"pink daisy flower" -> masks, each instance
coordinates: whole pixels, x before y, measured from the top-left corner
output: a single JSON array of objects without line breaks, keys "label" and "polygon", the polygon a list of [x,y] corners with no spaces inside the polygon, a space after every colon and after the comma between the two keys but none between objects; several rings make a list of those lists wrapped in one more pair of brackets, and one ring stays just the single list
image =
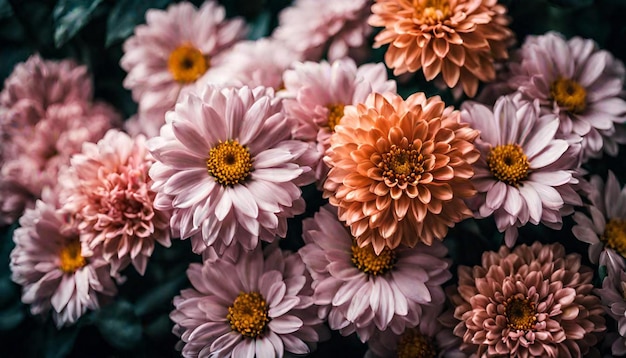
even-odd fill
[{"label": "pink daisy flower", "polygon": [[98,252],[86,258],[82,253],[76,221],[59,210],[53,193],[45,191],[43,195],[44,200],[37,200],[35,209],[27,209],[20,219],[20,228],[15,230],[13,238],[16,245],[10,256],[10,266],[13,281],[23,286],[22,302],[29,305],[32,314],[44,314],[51,310],[53,319],[57,328],[75,323],[87,310],[96,310],[105,296],[112,296],[116,294],[116,287],[109,273],[109,266]]},{"label": "pink daisy flower", "polygon": [[367,64],[357,67],[354,60],[347,58],[335,61],[331,64],[325,61],[317,63],[313,62],[295,63],[294,68],[285,72],[284,77],[285,93],[284,107],[287,116],[293,118],[297,121],[297,125],[293,131],[294,138],[308,142],[316,143],[317,150],[320,154],[320,159],[315,165],[315,171],[318,188],[322,185],[329,168],[322,160],[322,156],[330,146],[330,137],[343,115],[345,105],[354,105],[365,102],[369,94],[373,92],[396,92],[396,82],[388,79],[386,69],[383,64]]},{"label": "pink daisy flower", "polygon": [[208,245],[228,246],[237,243],[249,250],[256,246],[259,239],[270,242],[286,235],[287,219],[303,212],[305,206],[299,186],[313,182],[309,166],[301,166],[299,161],[307,156],[308,144],[290,139],[292,123],[284,117],[280,100],[273,97],[273,91],[264,87],[232,89],[222,89],[208,86],[200,93],[192,93],[177,104],[175,110],[168,113],[160,135],[146,142],[156,160],[149,172],[154,181],[152,189],[156,191],[155,208],[172,212],[171,224],[174,234],[183,239],[192,237],[194,252],[200,252]]},{"label": "pink daisy flower", "polygon": [[602,149],[612,156],[617,155],[618,149],[617,143],[626,143],[626,129],[615,125],[626,122],[626,102],[620,97],[626,73],[623,63],[604,50],[599,50],[595,41],[574,37],[567,41],[561,34],[550,32],[541,36],[528,36],[522,47],[516,55],[517,60],[509,65],[510,73],[508,84],[511,90],[517,90],[530,100],[539,99],[543,111],[559,115],[558,137],[565,138],[573,136],[581,137],[585,158],[601,156]]},{"label": "pink daisy flower", "polygon": [[330,61],[352,55],[354,50],[367,46],[366,39],[372,33],[372,28],[368,25],[367,20],[370,13],[371,0],[336,0],[332,1],[296,0],[293,5],[283,10],[279,15],[279,25],[272,34],[274,38],[284,43],[287,48],[301,54],[303,59],[317,61],[325,54]]},{"label": "pink daisy flower", "polygon": [[626,355],[626,272],[624,271],[626,268],[622,260],[616,267],[609,267],[607,274],[603,281],[601,289],[596,289],[595,293],[600,296],[603,305],[607,314],[617,321],[618,326],[618,330],[617,334],[607,335],[606,342],[612,342],[611,349],[614,356],[621,356]]},{"label": "pink daisy flower", "polygon": [[337,218],[337,211],[333,206],[325,205],[314,217],[303,220],[303,238],[306,245],[298,250],[313,279],[314,303],[320,306],[318,316],[327,318],[331,329],[340,331],[342,335],[346,336],[356,332],[362,342],[367,341],[377,329],[381,331],[388,329],[397,334],[401,334],[406,328],[415,326],[423,321],[423,311],[431,309],[433,305],[443,303],[445,298],[441,285],[450,278],[449,263],[444,257],[448,250],[437,240],[429,246],[420,243],[414,248],[400,246],[394,249],[385,248],[378,256],[371,245],[360,247],[350,232]]},{"label": "pink daisy flower", "polygon": [[172,109],[179,95],[181,88],[192,84],[210,68],[220,64],[219,53],[245,36],[245,22],[241,19],[225,20],[225,9],[213,0],[208,0],[198,9],[188,1],[170,5],[167,10],[150,9],[146,13],[146,24],[137,26],[134,33],[124,44],[124,54],[120,62],[121,67],[128,72],[123,84],[125,88],[130,89],[134,98],[139,104],[139,112],[154,111],[163,115],[167,110]]},{"label": "pink daisy flower", "polygon": [[525,225],[530,222],[535,225],[541,223],[558,230],[562,225],[562,216],[573,213],[573,205],[583,205],[580,197],[572,187],[579,182],[574,173],[579,164],[580,144],[572,143],[554,137],[560,124],[558,118],[552,114],[540,114],[539,101],[530,102],[522,101],[519,95],[500,97],[493,108],[474,102],[464,102],[461,119],[482,133],[475,143],[481,154],[480,158],[474,165],[475,174],[472,181],[478,193],[474,198],[468,200],[469,204],[475,211],[475,216],[479,218],[494,216],[498,230],[505,233],[505,243],[512,248],[518,236],[517,228]]},{"label": "pink daisy flower", "polygon": [[[295,354],[307,354],[314,350],[317,342],[329,337],[322,320],[315,315],[316,307],[312,305],[310,284],[311,280],[301,259],[297,254],[281,252],[275,243],[262,251],[260,247],[242,254],[237,262],[225,258],[214,262],[207,261],[203,264],[191,264],[187,272],[193,288],[183,290],[174,300],[175,309],[169,316],[176,323],[172,331],[182,339],[177,346],[185,357],[204,357],[208,356],[231,357],[281,357],[287,352]],[[234,273],[224,280],[224,272]]]},{"label": "pink daisy flower", "polygon": [[117,130],[111,130],[97,143],[85,143],[82,153],[72,156],[70,169],[61,177],[64,200],[63,210],[77,217],[80,232],[83,254],[92,255],[94,250],[101,249],[104,259],[111,263],[112,273],[117,273],[131,263],[140,274],[144,274],[147,262],[152,253],[157,242],[166,247],[170,247],[169,224],[169,214],[153,209],[153,204],[156,194],[150,188],[152,181],[147,175],[153,161],[145,146],[145,136],[139,136],[132,138],[126,134]]}]

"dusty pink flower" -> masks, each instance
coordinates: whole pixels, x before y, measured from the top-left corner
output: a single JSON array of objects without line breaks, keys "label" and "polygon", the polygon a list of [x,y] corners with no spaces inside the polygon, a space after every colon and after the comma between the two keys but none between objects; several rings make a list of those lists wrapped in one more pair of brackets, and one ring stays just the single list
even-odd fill
[{"label": "dusty pink flower", "polygon": [[245,24],[242,18],[225,20],[225,9],[213,0],[208,0],[198,9],[192,4],[186,1],[171,5],[165,10],[150,9],[146,13],[146,24],[137,26],[133,35],[124,44],[124,54],[120,61],[120,66],[129,73],[123,83],[124,87],[131,90],[133,97],[139,104],[139,112],[150,111],[160,113],[162,125],[165,112],[173,108],[182,88],[192,84],[210,68],[220,65],[219,54],[245,35]]},{"label": "dusty pink flower", "polygon": [[364,102],[371,92],[396,92],[396,83],[392,80],[388,80],[385,66],[381,64],[367,64],[357,67],[353,60],[349,58],[334,61],[331,65],[326,60],[318,63],[314,62],[296,63],[293,69],[286,71],[284,75],[285,96],[284,105],[286,116],[296,119],[297,125],[293,131],[293,138],[316,144],[317,150],[320,154],[320,159],[315,168],[318,187],[321,187],[328,171],[328,167],[322,160],[323,155],[330,146],[330,136],[341,119],[346,105],[354,105]]},{"label": "dusty pink flower", "polygon": [[618,327],[618,332],[611,337],[607,335],[606,341],[611,342],[610,338],[613,338],[611,348],[613,355],[618,356],[626,355],[626,267],[623,260],[613,267],[609,267],[607,271],[607,276],[604,278],[601,289],[596,289],[595,292],[600,298],[607,314],[617,321]]},{"label": "dusty pink flower", "polygon": [[154,181],[152,188],[158,193],[154,204],[158,210],[173,211],[170,222],[174,235],[183,239],[192,237],[194,252],[201,252],[206,246],[239,244],[249,250],[256,246],[259,239],[270,242],[286,235],[287,218],[304,212],[304,204],[299,186],[310,183],[313,179],[309,167],[298,164],[309,148],[305,142],[291,140],[291,122],[283,116],[280,99],[274,98],[272,90],[261,87],[254,88],[224,89],[208,86],[200,93],[192,93],[176,105],[175,111],[168,112],[160,136],[151,139],[146,143],[156,160],[149,172]]},{"label": "dusty pink flower", "polygon": [[284,43],[287,48],[300,54],[306,60],[318,61],[325,53],[328,59],[332,61],[353,54],[354,49],[358,49],[366,45],[366,38],[372,33],[372,28],[366,23],[370,12],[371,0],[338,0],[321,2],[316,0],[296,0],[293,5],[283,10],[279,15],[279,25],[272,34],[274,38]]},{"label": "dusty pink flower", "polygon": [[400,246],[393,249],[385,248],[377,257],[371,245],[360,247],[349,231],[337,218],[336,209],[327,204],[312,218],[305,219],[303,223],[303,238],[306,245],[298,250],[313,279],[313,302],[320,307],[318,315],[327,319],[331,329],[338,330],[345,336],[356,332],[362,342],[367,341],[375,331],[389,329],[398,335],[408,327],[414,327],[423,320],[423,311],[434,308],[431,306],[444,302],[445,298],[441,285],[450,278],[449,261],[443,258],[448,253],[444,245],[434,241],[431,246],[420,244],[414,248]]},{"label": "dusty pink flower", "polygon": [[626,122],[626,102],[620,97],[626,74],[623,63],[614,57],[607,51],[599,49],[594,41],[577,37],[566,40],[560,33],[550,32],[540,36],[528,36],[509,68],[510,72],[507,83],[510,90],[517,90],[530,100],[539,99],[543,111],[557,114],[560,120],[558,134],[560,138],[581,137],[585,157],[599,157],[603,150],[613,156],[617,155],[619,143],[626,143],[626,130],[618,124]]},{"label": "dusty pink flower", "polygon": [[463,338],[462,350],[479,356],[542,357],[581,357],[590,354],[606,329],[603,310],[598,297],[592,295],[593,270],[581,264],[579,254],[566,255],[563,246],[559,244],[542,245],[536,241],[532,246],[521,245],[512,251],[503,245],[498,252],[485,252],[482,257],[482,266],[459,266],[459,285],[447,287],[447,292],[454,306],[452,313],[457,323],[453,334]]},{"label": "dusty pink flower", "polygon": [[44,200],[37,200],[35,209],[27,209],[20,219],[21,227],[15,230],[13,238],[16,245],[10,256],[10,265],[13,281],[23,286],[22,301],[30,306],[31,314],[44,314],[51,310],[53,320],[58,328],[75,323],[86,311],[98,309],[104,296],[112,296],[116,294],[116,287],[109,273],[109,265],[98,252],[86,258],[82,253],[76,221],[61,211],[53,193],[44,191]]},{"label": "dusty pink flower", "polygon": [[518,96],[501,96],[493,108],[474,102],[464,102],[461,118],[482,133],[475,143],[480,152],[480,158],[474,165],[475,174],[472,181],[479,194],[468,201],[478,217],[483,218],[493,215],[499,231],[504,233],[507,246],[512,247],[516,241],[518,233],[517,228],[530,223],[536,225],[540,222],[556,230],[562,226],[562,216],[573,213],[573,205],[583,205],[580,197],[572,187],[579,182],[574,173],[579,165],[580,144],[554,138],[560,121],[552,114],[541,115],[538,101],[530,102],[524,101]]},{"label": "dusty pink flower", "polygon": [[[314,350],[317,342],[328,338],[328,333],[321,319],[316,316],[316,308],[312,302],[311,278],[298,254],[282,252],[275,243],[266,247],[263,251],[258,247],[252,251],[243,253],[236,262],[225,258],[213,262],[205,261],[204,265],[192,263],[186,273],[194,288],[182,290],[180,295],[174,298],[175,310],[169,315],[175,324],[173,332],[182,339],[177,346],[185,357],[205,357],[209,356],[230,357],[281,357],[287,352],[295,354],[307,354]],[[233,274],[225,277],[226,271]]]},{"label": "dusty pink flower", "polygon": [[157,242],[166,247],[170,247],[169,224],[169,214],[154,209],[153,204],[156,194],[150,188],[152,181],[147,175],[153,161],[145,146],[145,137],[141,135],[133,138],[117,130],[111,130],[97,143],[85,143],[82,152],[73,156],[69,170],[61,176],[64,202],[63,210],[77,217],[83,253],[88,256],[96,250],[101,250],[104,259],[111,263],[113,273],[117,273],[131,263],[140,274],[144,274],[147,262],[152,253]]}]

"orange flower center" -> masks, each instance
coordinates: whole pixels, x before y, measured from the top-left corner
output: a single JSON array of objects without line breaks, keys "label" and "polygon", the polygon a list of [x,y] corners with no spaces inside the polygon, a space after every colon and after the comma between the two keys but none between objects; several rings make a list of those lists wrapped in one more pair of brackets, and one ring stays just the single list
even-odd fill
[{"label": "orange flower center", "polygon": [[521,147],[516,144],[509,144],[505,145],[499,145],[491,149],[487,157],[487,162],[490,170],[496,179],[509,185],[515,186],[519,186],[519,183],[527,178],[529,172],[530,164]]},{"label": "orange flower center", "polygon": [[229,140],[225,142],[221,142],[215,147],[210,150],[207,162],[208,173],[214,177],[218,182],[224,186],[231,186],[243,182],[248,176],[252,170],[252,158],[248,149],[240,144],[235,140]]},{"label": "orange flower center", "polygon": [[372,244],[362,247],[359,246],[356,241],[353,241],[351,248],[352,255],[351,260],[355,267],[364,273],[375,276],[383,274],[393,269],[396,259],[394,251],[386,247],[383,250],[380,255],[376,255]]},{"label": "orange flower center", "polygon": [[68,273],[73,273],[86,265],[86,260],[81,254],[81,245],[78,239],[67,242],[61,250],[59,255],[60,259],[60,268],[63,272]]},{"label": "orange flower center", "polygon": [[233,331],[235,331],[248,338],[255,338],[262,334],[266,326],[270,320],[268,313],[269,307],[261,294],[257,292],[253,292],[247,293],[241,292],[234,301],[232,305],[228,309],[227,319]]},{"label": "orange flower center", "polygon": [[206,72],[210,65],[209,59],[203,55],[201,51],[192,45],[186,43],[179,46],[170,54],[168,61],[168,69],[177,82],[185,84],[194,82]]},{"label": "orange flower center", "polygon": [[325,106],[328,110],[328,126],[332,132],[333,131],[335,130],[335,126],[339,123],[344,114],[344,107],[346,107],[342,104],[333,104]]},{"label": "orange flower center", "polygon": [[605,230],[603,234],[600,238],[602,242],[604,242],[606,246],[613,249],[617,252],[624,257],[626,257],[626,220],[620,219],[610,219],[605,226]]},{"label": "orange flower center", "polygon": [[534,329],[537,319],[536,303],[530,301],[526,298],[514,297],[509,297],[504,303],[504,315],[507,317],[508,327],[518,330],[529,330]]},{"label": "orange flower center", "polygon": [[415,9],[415,18],[421,23],[430,25],[434,25],[442,22],[450,17],[451,13],[450,8],[450,4],[448,0],[413,0],[413,4]]},{"label": "orange flower center", "polygon": [[409,145],[407,149],[401,148],[394,144],[390,148],[389,152],[382,155],[382,160],[377,166],[383,170],[383,177],[393,184],[403,185],[407,183],[416,185],[424,172],[423,163],[424,160],[422,155],[418,150],[414,149],[412,144]]},{"label": "orange flower center", "polygon": [[578,83],[570,79],[563,78],[559,78],[551,84],[550,91],[552,99],[557,102],[558,105],[565,108],[572,113],[580,113],[584,111],[586,107],[586,90]]},{"label": "orange flower center", "polygon": [[435,345],[431,338],[420,333],[417,329],[412,328],[406,330],[399,339],[397,347],[397,358],[433,358],[437,356],[437,350]]}]

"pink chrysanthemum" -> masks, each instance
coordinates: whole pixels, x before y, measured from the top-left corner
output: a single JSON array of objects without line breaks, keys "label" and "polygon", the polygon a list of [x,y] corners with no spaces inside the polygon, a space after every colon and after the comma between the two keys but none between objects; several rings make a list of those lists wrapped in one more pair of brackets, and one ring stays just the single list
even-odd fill
[{"label": "pink chrysanthemum", "polygon": [[[183,290],[174,300],[175,309],[169,316],[176,323],[172,331],[182,339],[177,346],[185,357],[281,357],[287,352],[295,354],[306,354],[315,349],[317,342],[328,338],[328,333],[321,319],[316,316],[316,307],[312,304],[310,283],[311,279],[301,259],[297,254],[281,252],[275,243],[262,251],[260,247],[250,252],[243,253],[236,262],[225,258],[213,262],[207,261],[203,264],[191,264],[187,272],[193,288]],[[225,280],[225,272],[233,273]]]},{"label": "pink chrysanthemum", "polygon": [[603,310],[598,297],[592,295],[593,270],[581,264],[579,254],[566,254],[561,244],[542,245],[536,242],[531,246],[522,245],[511,251],[503,245],[498,252],[485,252],[482,257],[482,266],[459,266],[459,287],[451,286],[446,290],[455,308],[448,313],[453,315],[457,323],[453,334],[463,338],[461,349],[476,356],[539,357],[584,357],[592,351],[606,329]]},{"label": "pink chrysanthemum", "polygon": [[448,253],[444,245],[436,241],[430,246],[420,245],[414,248],[400,246],[394,249],[386,248],[376,255],[371,245],[361,247],[342,223],[338,221],[336,209],[328,205],[321,208],[312,219],[305,219],[303,223],[303,237],[305,244],[299,251],[313,279],[314,303],[320,306],[318,316],[327,318],[331,329],[340,330],[341,334],[346,336],[355,332],[363,342],[367,341],[375,331],[389,329],[398,335],[408,327],[414,327],[422,321],[423,310],[433,309],[433,305],[441,304],[446,299],[441,285],[451,277],[448,261],[443,258]]},{"label": "pink chrysanthemum", "polygon": [[607,335],[606,342],[612,342],[611,349],[613,356],[622,356],[626,355],[626,275],[624,262],[622,260],[618,265],[608,268],[606,277],[604,278],[601,289],[596,289],[595,292],[600,298],[607,314],[617,321],[619,331],[615,334]]},{"label": "pink chrysanthemum", "polygon": [[377,0],[372,7],[373,14],[368,21],[373,26],[385,27],[376,37],[375,48],[390,44],[384,58],[387,66],[394,69],[394,74],[399,75],[406,72],[415,72],[422,68],[426,80],[433,80],[440,74],[447,85],[454,88],[459,82],[468,96],[473,97],[476,93],[480,81],[489,82],[495,79],[494,61],[508,59],[507,46],[512,42],[513,34],[508,27],[509,20],[506,15],[507,9],[495,0]]},{"label": "pink chrysanthemum", "polygon": [[140,274],[144,274],[147,262],[153,251],[156,242],[167,247],[170,246],[168,215],[153,208],[153,204],[156,194],[150,188],[152,181],[147,175],[153,161],[145,146],[145,137],[139,136],[132,138],[126,134],[117,130],[111,130],[97,143],[84,143],[82,153],[72,156],[70,169],[61,177],[64,201],[63,210],[77,217],[83,253],[87,256],[100,249],[104,258],[112,264],[112,273],[117,273],[131,263]]},{"label": "pink chrysanthemum", "polygon": [[58,328],[75,323],[88,309],[97,310],[103,297],[116,295],[116,287],[109,273],[109,266],[98,252],[88,257],[82,255],[76,221],[58,209],[55,194],[45,190],[44,201],[38,200],[34,209],[27,209],[20,219],[21,227],[15,230],[13,238],[16,246],[11,253],[10,267],[13,281],[23,286],[22,301],[26,304],[31,304],[30,309],[33,314],[43,314],[51,310],[53,319]]},{"label": "pink chrysanthemum", "polygon": [[349,58],[340,60],[333,61],[332,65],[325,61],[318,63],[313,62],[297,63],[292,70],[286,71],[284,75],[285,97],[284,106],[287,116],[293,118],[297,121],[297,125],[293,131],[293,135],[295,139],[316,143],[317,149],[320,153],[320,159],[315,168],[317,182],[320,189],[328,171],[328,167],[323,162],[322,157],[330,145],[330,136],[343,116],[345,106],[364,102],[369,94],[373,92],[396,92],[396,82],[388,79],[385,67],[381,64],[367,64],[357,67],[353,60]]},{"label": "pink chrysanthemum", "polygon": [[601,155],[603,147],[608,154],[615,156],[618,151],[617,143],[626,143],[626,129],[615,125],[626,122],[626,102],[620,96],[626,74],[623,63],[604,50],[598,50],[596,42],[577,37],[567,40],[560,34],[553,32],[540,36],[528,36],[519,52],[515,55],[516,60],[509,65],[508,85],[510,90],[517,90],[530,100],[539,99],[544,111],[558,115],[560,120],[558,133],[561,138],[576,136],[582,137],[585,157],[596,157]]},{"label": "pink chrysanthemum", "polygon": [[304,60],[318,61],[325,53],[330,61],[345,57],[362,47],[366,45],[366,38],[371,34],[372,30],[367,21],[370,11],[371,0],[338,0],[321,2],[316,0],[296,0],[293,5],[283,10],[279,15],[279,25],[272,34],[274,38],[284,43],[287,48],[300,54]]},{"label": "pink chrysanthemum", "polygon": [[168,112],[160,135],[146,142],[157,162],[150,168],[150,176],[154,179],[153,190],[157,191],[155,208],[166,211],[173,210],[170,222],[174,235],[183,239],[192,237],[194,252],[201,252],[208,245],[228,246],[237,243],[249,250],[256,246],[259,239],[271,242],[278,236],[286,236],[287,218],[302,213],[305,205],[298,185],[308,184],[313,180],[310,167],[300,165],[300,160],[307,156],[308,144],[290,139],[292,123],[284,117],[280,100],[273,97],[273,90],[264,88],[222,89],[208,86],[200,93],[191,93],[176,105],[175,111]]},{"label": "pink chrysanthemum", "polygon": [[337,206],[340,220],[346,222],[360,246],[372,244],[376,252],[380,254],[384,247],[395,248],[402,242],[411,248],[421,241],[430,246],[434,239],[443,239],[450,226],[472,215],[463,200],[476,194],[470,180],[474,173],[471,164],[478,159],[478,152],[472,143],[479,133],[460,121],[460,112],[448,107],[437,96],[427,99],[424,93],[413,94],[405,101],[398,95],[389,93],[385,95],[372,93],[363,104],[345,107],[344,115],[330,139],[331,144],[324,159],[331,169],[324,184],[324,194],[332,205]]},{"label": "pink chrysanthemum", "polygon": [[124,87],[131,90],[134,98],[139,104],[139,112],[154,111],[163,116],[166,111],[173,108],[182,88],[195,82],[210,68],[220,64],[219,53],[229,47],[245,35],[245,24],[243,19],[225,20],[225,9],[213,0],[208,0],[198,9],[188,1],[170,5],[167,10],[150,9],[146,13],[146,24],[137,26],[133,35],[124,44],[124,54],[120,62],[122,68],[129,73],[124,81]]},{"label": "pink chrysanthemum", "polygon": [[481,154],[480,158],[474,165],[475,174],[472,180],[479,194],[470,200],[470,205],[475,211],[476,216],[482,218],[493,215],[499,231],[504,232],[506,245],[512,248],[518,236],[517,228],[530,223],[537,225],[540,222],[556,230],[562,226],[562,216],[573,213],[573,205],[583,205],[580,197],[572,187],[579,182],[573,173],[579,165],[580,144],[554,138],[560,121],[552,114],[541,115],[538,101],[531,102],[523,101],[519,95],[514,97],[508,96],[500,97],[493,108],[474,102],[464,102],[461,118],[482,133],[475,143]]}]

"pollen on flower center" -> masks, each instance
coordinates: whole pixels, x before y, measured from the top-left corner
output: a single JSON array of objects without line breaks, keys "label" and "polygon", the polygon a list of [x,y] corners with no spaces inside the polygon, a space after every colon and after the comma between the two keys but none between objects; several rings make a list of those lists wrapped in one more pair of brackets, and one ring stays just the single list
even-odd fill
[{"label": "pollen on flower center", "polygon": [[394,251],[386,247],[383,250],[380,255],[376,255],[372,245],[368,245],[364,247],[360,247],[356,241],[354,241],[351,247],[352,256],[351,260],[355,267],[364,273],[376,276],[387,272],[393,268],[396,262],[396,259]]},{"label": "pollen on flower center", "polygon": [[534,329],[537,319],[536,303],[530,301],[526,298],[516,297],[509,297],[504,303],[504,315],[506,316],[508,327],[518,330],[530,330]]},{"label": "pollen on flower center", "polygon": [[605,227],[605,231],[601,237],[602,242],[607,246],[613,249],[618,252],[621,256],[626,257],[626,220],[622,219],[610,219],[607,223]]},{"label": "pollen on flower center", "polygon": [[413,329],[408,329],[403,333],[398,342],[397,349],[397,358],[433,358],[437,356],[437,350],[435,345],[431,338],[422,334],[417,329],[411,328]]},{"label": "pollen on flower center", "polygon": [[227,319],[230,325],[231,329],[249,338],[255,338],[262,334],[266,326],[270,320],[268,316],[269,307],[265,299],[260,293],[256,292],[245,293],[241,292],[234,301],[232,305],[228,309]]},{"label": "pollen on flower center", "polygon": [[434,25],[440,23],[449,18],[451,14],[449,0],[413,0],[415,11],[415,16],[421,23],[430,25]]},{"label": "pollen on flower center", "polygon": [[551,98],[561,107],[565,108],[572,113],[580,113],[584,111],[586,107],[586,90],[578,82],[565,78],[559,78],[551,84],[550,89]]},{"label": "pollen on flower center", "polygon": [[344,107],[346,107],[342,104],[333,104],[325,106],[328,110],[328,126],[332,132],[333,130],[334,132],[335,127],[340,121],[344,114]]},{"label": "pollen on flower center", "polygon": [[207,165],[208,173],[214,177],[217,181],[224,186],[231,186],[243,182],[248,176],[252,170],[252,158],[248,149],[240,144],[237,140],[229,140],[220,143],[209,151],[209,157],[207,160]]},{"label": "pollen on flower center", "polygon": [[60,261],[60,268],[63,272],[68,273],[73,273],[77,270],[85,266],[86,262],[85,258],[81,254],[81,246],[80,241],[78,239],[67,242],[61,250],[59,255]]},{"label": "pollen on flower center", "polygon": [[518,186],[520,182],[526,179],[529,172],[530,164],[522,148],[516,144],[508,144],[506,145],[499,145],[491,149],[487,157],[487,162],[490,170],[496,179],[509,185]]},{"label": "pollen on flower center", "polygon": [[424,160],[422,155],[418,150],[414,149],[411,143],[406,150],[393,144],[388,153],[383,153],[381,162],[377,166],[383,170],[383,176],[388,182],[388,184],[394,185],[417,184],[421,176],[424,172],[423,165]]},{"label": "pollen on flower center", "polygon": [[168,69],[176,81],[180,83],[191,83],[195,81],[207,71],[210,65],[210,60],[197,48],[187,43],[181,45],[172,51],[168,60]]}]

